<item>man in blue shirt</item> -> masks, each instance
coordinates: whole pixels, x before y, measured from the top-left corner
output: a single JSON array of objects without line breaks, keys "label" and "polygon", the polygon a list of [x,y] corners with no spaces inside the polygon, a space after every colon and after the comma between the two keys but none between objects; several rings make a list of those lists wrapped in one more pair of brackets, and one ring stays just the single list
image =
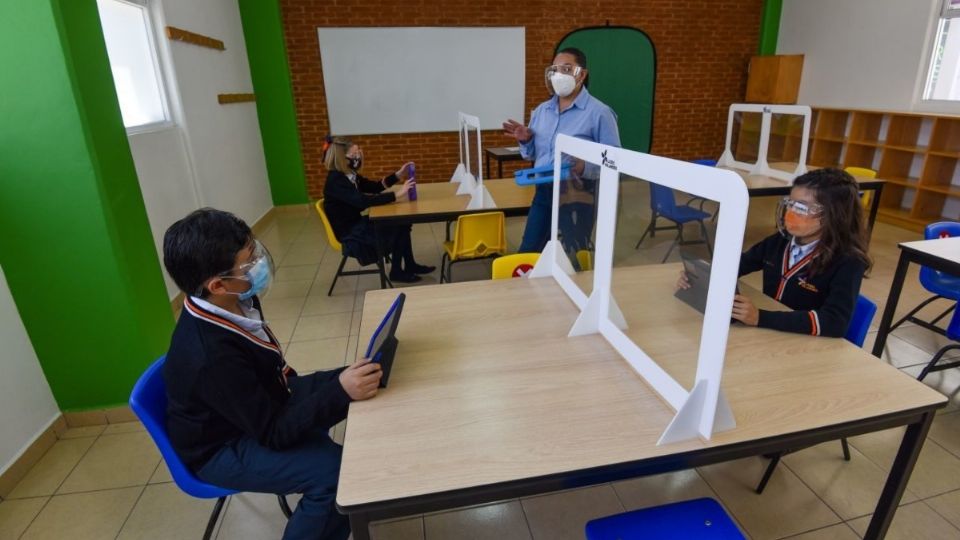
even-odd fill
[{"label": "man in blue shirt", "polygon": [[[553,97],[538,106],[532,113],[529,127],[511,119],[503,124],[504,132],[519,142],[521,155],[526,159],[535,161],[535,167],[553,165],[555,139],[560,133],[612,146],[620,147],[620,141],[616,116],[611,108],[590,95],[584,84],[588,75],[585,53],[575,48],[567,48],[560,51],[546,71],[546,84]],[[541,252],[549,240],[552,202],[552,184],[539,184],[531,206],[519,252]],[[591,177],[591,167],[584,176]]]}]

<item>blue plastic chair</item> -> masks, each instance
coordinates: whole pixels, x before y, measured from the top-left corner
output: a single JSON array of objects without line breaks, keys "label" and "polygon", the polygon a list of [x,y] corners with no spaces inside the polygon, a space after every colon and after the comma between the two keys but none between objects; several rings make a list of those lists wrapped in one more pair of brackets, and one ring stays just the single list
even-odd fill
[{"label": "blue plastic chair", "polygon": [[[844,338],[858,347],[862,347],[872,321],[878,308],[874,302],[863,295],[859,295],[846,333]],[[784,453],[780,452],[771,456],[772,458],[761,480],[756,489],[756,493],[761,494]],[[842,438],[841,442],[844,461],[850,461],[850,455],[848,442],[846,438]]]},{"label": "blue plastic chair", "polygon": [[[894,330],[903,323],[908,321],[942,335],[948,335],[945,331],[935,325],[951,312],[955,310],[956,302],[960,300],[960,276],[954,276],[921,265],[919,280],[922,286],[934,295],[923,302],[891,326],[889,332]],[[925,229],[924,239],[930,240],[939,238],[960,236],[960,222],[936,222],[928,225]],[[917,312],[938,299],[947,299],[952,301],[950,307],[930,322],[914,317]]]},{"label": "blue plastic chair", "polygon": [[722,540],[743,540],[744,536],[720,504],[712,498],[702,498],[673,503],[647,508],[592,520],[586,524],[585,531],[587,540],[662,540],[685,539]]},{"label": "blue plastic chair", "polygon": [[[205,483],[198,479],[182,461],[176,453],[171,444],[166,431],[167,407],[167,398],[165,386],[161,373],[165,362],[165,354],[147,368],[135,385],[131,393],[129,404],[155,442],[170,471],[173,480],[182,491],[194,497],[206,499],[214,498],[218,499],[207,525],[203,538],[206,540],[210,538],[226,498],[238,492]],[[278,495],[281,509],[288,518],[292,513],[284,496]]]},{"label": "blue plastic chair", "polygon": [[[712,215],[702,210],[703,199],[700,203],[700,209],[694,208],[690,205],[694,198],[685,205],[677,205],[675,199],[673,190],[667,187],[650,182],[650,189],[651,221],[634,248],[637,250],[648,234],[653,238],[656,232],[662,230],[674,230],[678,233],[662,261],[666,262],[676,245],[706,244],[708,251],[712,255],[712,248],[704,221]],[[683,239],[683,225],[694,221],[698,223],[701,229],[702,239],[688,241]],[[661,218],[673,222],[671,226],[658,227],[656,221]]]},{"label": "blue plastic chair", "polygon": [[[960,344],[950,344],[941,348],[919,374],[918,379],[922,381],[930,372],[946,370],[956,367],[960,367],[960,361],[940,365],[936,365],[946,352],[951,350],[960,349]],[[960,341],[960,310],[955,309],[949,325],[946,331],[946,336],[953,341]]]}]

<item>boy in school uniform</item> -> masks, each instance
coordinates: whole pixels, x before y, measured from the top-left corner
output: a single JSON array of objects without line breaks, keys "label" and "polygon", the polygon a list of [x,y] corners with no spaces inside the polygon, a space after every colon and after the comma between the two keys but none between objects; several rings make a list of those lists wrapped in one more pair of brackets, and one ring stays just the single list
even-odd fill
[{"label": "boy in school uniform", "polygon": [[279,494],[300,493],[304,494],[285,528],[283,539],[346,539],[349,535],[349,522],[334,509],[342,448],[330,439],[328,429],[345,418],[350,401],[369,399],[377,393],[381,373],[379,365],[365,361],[335,370],[299,376],[284,360],[280,344],[264,318],[258,295],[266,292],[273,278],[272,258],[243,221],[227,212],[207,208],[195,211],[171,226],[164,236],[164,265],[186,297],[171,343],[163,373],[169,401],[167,431],[179,458],[203,481],[228,489]]}]

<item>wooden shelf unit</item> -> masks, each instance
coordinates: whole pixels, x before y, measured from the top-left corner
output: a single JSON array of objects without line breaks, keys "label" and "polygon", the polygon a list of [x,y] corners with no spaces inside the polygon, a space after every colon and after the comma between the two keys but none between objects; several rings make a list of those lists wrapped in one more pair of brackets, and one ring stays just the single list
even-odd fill
[{"label": "wooden shelf unit", "polygon": [[[960,198],[960,116],[939,115],[889,111],[813,108],[808,165],[822,167],[862,167],[877,170],[878,177],[888,181],[883,191],[878,220],[920,232],[928,223],[943,219],[957,219],[956,210],[946,215],[945,204],[955,208]],[[801,133],[799,125],[783,122],[772,122],[768,161],[791,161],[791,155],[798,152]],[[738,140],[744,142],[759,140],[759,123],[745,117],[740,124]],[[747,144],[735,154],[747,160],[756,158],[756,144]]]}]

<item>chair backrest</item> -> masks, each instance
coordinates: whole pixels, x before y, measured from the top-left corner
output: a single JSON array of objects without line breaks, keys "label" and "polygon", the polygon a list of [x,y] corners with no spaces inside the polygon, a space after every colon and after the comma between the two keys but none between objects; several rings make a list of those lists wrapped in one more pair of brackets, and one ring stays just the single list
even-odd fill
[{"label": "chair backrest", "polygon": [[676,208],[676,203],[673,190],[665,186],[650,182],[649,184],[651,193],[650,196],[651,210],[660,214],[671,215]]},{"label": "chair backrest", "polygon": [[323,207],[324,199],[320,198],[315,204],[315,209],[319,215],[325,231],[328,242],[332,248],[339,252],[342,252],[342,245],[336,237]]},{"label": "chair backrest", "polygon": [[859,294],[845,337],[849,341],[859,347],[862,347],[869,329],[871,323],[877,310],[877,305],[867,297]]},{"label": "chair backrest", "polygon": [[588,250],[583,249],[576,252],[576,258],[581,271],[590,271],[593,269],[592,260],[592,253]]},{"label": "chair backrest", "polygon": [[167,435],[166,426],[167,397],[162,372],[166,357],[161,355],[141,376],[133,388],[129,401],[130,407],[143,424],[153,439],[166,463],[174,480],[181,490],[190,495],[200,498],[217,498],[235,493],[236,492],[207,484],[197,479],[181,460],[173,448]]},{"label": "chair backrest", "polygon": [[[919,279],[924,288],[933,293],[956,299],[958,291],[954,290],[946,289],[942,282],[945,277],[954,281],[960,276],[953,276],[924,266],[920,268]],[[928,225],[925,229],[925,239],[929,240],[941,238],[955,237],[960,236],[960,223],[956,222],[936,222]]]},{"label": "chair backrest", "polygon": [[462,215],[458,217],[455,234],[452,260],[483,257],[506,252],[505,223],[503,212],[487,212],[482,213]]},{"label": "chair backrest", "polygon": [[866,178],[873,179],[877,177],[877,172],[871,169],[867,168],[859,167],[847,167],[843,170],[854,177],[861,177]]},{"label": "chair backrest", "polygon": [[517,253],[496,258],[493,262],[492,267],[492,279],[509,279],[515,277],[521,277],[531,270],[538,260],[540,255],[539,253]]}]

